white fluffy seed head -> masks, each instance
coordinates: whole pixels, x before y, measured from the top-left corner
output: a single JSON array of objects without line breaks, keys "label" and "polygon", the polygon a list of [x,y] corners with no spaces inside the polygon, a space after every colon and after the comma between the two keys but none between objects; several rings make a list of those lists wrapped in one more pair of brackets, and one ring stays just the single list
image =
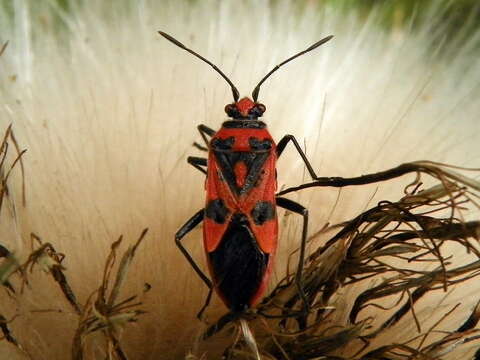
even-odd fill
[{"label": "white fluffy seed head", "polygon": [[[98,286],[110,244],[121,234],[132,243],[146,226],[151,230],[137,254],[124,296],[140,292],[145,281],[153,286],[145,299],[146,315],[124,335],[127,348],[139,358],[158,358],[159,354],[179,357],[192,347],[193,339],[202,326],[195,318],[207,291],[174,245],[173,234],[204,202],[203,175],[184,162],[188,155],[202,156],[191,144],[200,139],[195,126],[203,123],[215,129],[224,121],[223,107],[232,100],[229,86],[209,67],[156,34],[159,29],[167,32],[220,67],[245,96],[274,65],[328,34],[335,34],[333,41],[283,67],[262,86],[259,100],[268,107],[264,118],[275,139],[291,133],[301,141],[317,173],[323,176],[353,176],[386,169],[407,161],[425,159],[465,166],[479,166],[478,144],[480,136],[478,82],[480,67],[467,46],[444,49],[430,40],[429,20],[439,11],[435,7],[416,31],[403,26],[387,32],[380,29],[381,14],[373,10],[366,19],[352,11],[308,2],[300,9],[291,2],[282,2],[272,7],[266,2],[142,2],[113,6],[97,3],[67,11],[48,5],[29,6],[27,1],[17,1],[13,17],[0,11],[2,38],[11,42],[0,60],[1,101],[0,116],[5,127],[11,122],[20,146],[29,150],[24,157],[27,187],[27,207],[15,201],[16,224],[5,224],[17,236],[2,240],[22,255],[29,249],[27,239],[32,231],[67,255],[64,262],[69,280],[82,303]],[[21,339],[31,345],[35,358],[62,359],[70,344],[77,322],[73,315],[65,313],[40,317],[29,312],[33,307],[68,309],[56,286],[37,275],[38,286],[28,290],[19,309],[20,316],[13,327]],[[311,210],[310,234],[327,224],[346,220],[382,199],[398,199],[407,180],[385,184],[339,190],[318,189],[292,196]],[[300,228],[296,218],[282,216],[280,245],[272,283],[283,277],[289,252],[298,244]],[[290,148],[278,163],[279,186],[295,185],[310,179],[296,153]],[[204,264],[200,229],[189,234],[184,243],[199,263]],[[207,315],[213,320],[225,310],[217,299]],[[12,189],[19,195],[18,175]]]}]

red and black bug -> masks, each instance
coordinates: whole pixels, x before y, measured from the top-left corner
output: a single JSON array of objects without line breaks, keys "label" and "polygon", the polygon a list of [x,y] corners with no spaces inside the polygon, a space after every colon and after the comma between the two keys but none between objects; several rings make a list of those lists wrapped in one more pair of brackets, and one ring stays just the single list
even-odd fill
[{"label": "red and black bug", "polygon": [[[225,111],[230,119],[224,122],[220,130],[216,131],[204,125],[199,125],[198,129],[207,147],[196,146],[208,151],[208,159],[197,157],[188,157],[187,162],[207,175],[206,184],[206,207],[200,210],[179,229],[175,236],[176,243],[193,268],[210,289],[206,303],[200,312],[199,318],[209,301],[214,289],[229,309],[234,313],[243,312],[258,302],[265,290],[277,246],[278,226],[276,208],[278,206],[303,216],[303,226],[298,268],[295,279],[300,296],[307,310],[308,303],[300,285],[301,281],[308,227],[308,209],[289,199],[276,195],[276,162],[288,143],[292,143],[303,160],[309,173],[314,180],[318,179],[310,163],[294,136],[286,135],[276,145],[268,131],[265,123],[259,120],[267,108],[257,101],[260,87],[266,79],[284,64],[316,48],[330,40],[334,36],[329,36],[282,62],[265,75],[253,90],[251,99],[247,97],[240,99],[239,92],[226,75],[208,60],[185,46],[169,35],[160,31],[163,37],[212,66],[228,83],[232,90],[234,102],[225,106]],[[211,279],[204,274],[181,243],[182,238],[203,221],[204,243]]]}]

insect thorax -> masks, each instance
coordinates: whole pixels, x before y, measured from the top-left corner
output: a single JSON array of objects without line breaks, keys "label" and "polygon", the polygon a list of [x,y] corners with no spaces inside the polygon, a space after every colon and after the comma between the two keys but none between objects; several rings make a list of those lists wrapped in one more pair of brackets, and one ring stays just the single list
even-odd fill
[{"label": "insect thorax", "polygon": [[[274,156],[275,145],[270,135],[263,122],[255,121],[227,121],[211,140],[210,149],[221,171],[222,179],[226,181],[234,194],[238,195],[245,194],[257,186],[261,178],[265,171],[266,162]],[[252,124],[258,127],[245,127],[245,124]]]}]

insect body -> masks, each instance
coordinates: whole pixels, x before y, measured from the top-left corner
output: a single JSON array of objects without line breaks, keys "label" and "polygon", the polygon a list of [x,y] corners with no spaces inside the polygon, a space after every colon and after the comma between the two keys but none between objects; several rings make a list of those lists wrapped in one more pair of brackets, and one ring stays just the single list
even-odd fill
[{"label": "insect body", "polygon": [[[264,123],[255,118],[251,119],[238,118],[226,122],[210,141],[206,184],[207,198],[204,220],[204,243],[214,283],[219,294],[230,309],[234,311],[241,311],[253,305],[264,290],[276,247],[278,227],[275,207],[276,175],[275,170],[276,156],[276,147]],[[244,116],[250,111],[260,111],[262,106],[254,104],[249,98],[244,98],[230,109],[245,108]]]},{"label": "insect body", "polygon": [[[267,129],[266,124],[259,119],[266,110],[265,106],[257,101],[260,86],[271,74],[284,64],[330,40],[331,36],[323,39],[278,65],[261,80],[252,93],[252,99],[246,97],[239,100],[239,93],[231,81],[213,64],[201,56],[189,49],[166,33],[158,32],[165,38],[209,64],[228,82],[232,90],[234,102],[224,107],[229,120],[224,122],[220,130],[215,131],[204,125],[198,125],[199,132],[207,145],[208,159],[196,157],[189,157],[188,162],[207,175],[206,184],[207,199],[205,208],[197,212],[176,234],[176,243],[194,269],[210,289],[206,303],[199,313],[199,318],[208,303],[214,289],[232,312],[243,312],[259,301],[265,290],[277,246],[278,225],[276,207],[281,207],[303,216],[303,226],[299,265],[296,277],[299,294],[308,309],[308,303],[300,285],[308,221],[308,211],[303,206],[289,199],[276,196],[276,161],[288,143],[292,142],[302,158],[312,178],[317,179],[314,171],[298,143],[292,135],[286,135],[276,145]],[[181,243],[182,238],[203,220],[204,226],[204,244],[211,280],[204,274]]]}]

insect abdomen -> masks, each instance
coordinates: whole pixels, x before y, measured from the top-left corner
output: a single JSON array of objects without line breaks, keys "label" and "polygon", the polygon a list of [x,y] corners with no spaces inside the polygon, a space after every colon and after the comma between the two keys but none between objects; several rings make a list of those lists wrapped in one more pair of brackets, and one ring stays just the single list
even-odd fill
[{"label": "insect abdomen", "polygon": [[230,309],[235,312],[240,312],[250,307],[254,298],[258,291],[266,272],[269,260],[269,255],[261,251],[257,244],[255,237],[250,227],[247,217],[244,214],[238,213],[233,215],[226,231],[222,238],[218,247],[212,252],[208,254],[215,283],[217,290],[221,295]]}]

